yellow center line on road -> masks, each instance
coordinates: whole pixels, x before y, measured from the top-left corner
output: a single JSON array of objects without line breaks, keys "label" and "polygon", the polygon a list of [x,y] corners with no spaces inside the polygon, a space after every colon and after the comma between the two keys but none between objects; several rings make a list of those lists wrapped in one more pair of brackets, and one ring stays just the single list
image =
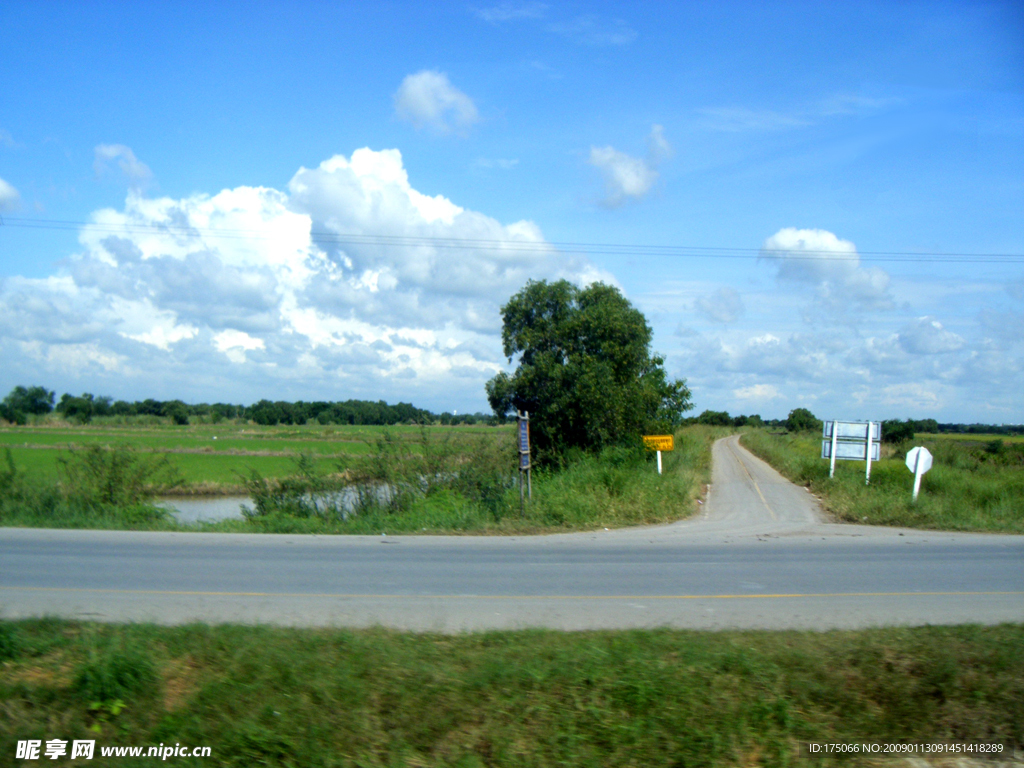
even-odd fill
[{"label": "yellow center line on road", "polygon": [[744,472],[750,480],[761,500],[770,514],[773,520],[777,521],[778,517],[766,500],[758,484],[747,468],[742,458],[734,448],[730,442],[729,446]]},{"label": "yellow center line on road", "polygon": [[91,593],[133,595],[224,597],[318,598],[367,599],[428,599],[543,600],[699,600],[817,598],[864,597],[943,597],[966,596],[1024,596],[1024,591],[946,591],[814,593],[661,595],[489,595],[455,594],[424,595],[410,594],[338,593],[294,593],[215,591],[163,590],[15,586],[0,585],[0,590],[15,591]]}]

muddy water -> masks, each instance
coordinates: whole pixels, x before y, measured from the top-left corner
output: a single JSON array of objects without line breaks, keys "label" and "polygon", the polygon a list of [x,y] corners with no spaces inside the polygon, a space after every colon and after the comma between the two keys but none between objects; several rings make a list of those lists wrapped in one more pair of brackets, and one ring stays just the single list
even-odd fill
[{"label": "muddy water", "polygon": [[167,508],[178,522],[187,524],[196,523],[201,521],[212,522],[229,519],[243,519],[242,504],[252,506],[251,498],[244,496],[218,496],[216,497],[179,497],[167,498],[159,500],[159,505]]}]

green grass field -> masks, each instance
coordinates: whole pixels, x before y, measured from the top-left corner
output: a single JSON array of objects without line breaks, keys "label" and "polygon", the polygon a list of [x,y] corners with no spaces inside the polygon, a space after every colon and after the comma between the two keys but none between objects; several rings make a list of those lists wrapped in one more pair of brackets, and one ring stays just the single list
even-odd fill
[{"label": "green grass field", "polygon": [[[178,468],[186,484],[175,493],[239,493],[243,490],[238,473],[247,474],[252,467],[267,478],[283,477],[294,469],[294,458],[301,453],[313,454],[321,471],[335,471],[340,459],[367,455],[385,428],[401,440],[416,443],[421,427],[402,425],[392,427],[319,425],[265,427],[229,422],[213,425],[117,425],[100,423],[80,426],[58,422],[53,424],[0,428],[0,448],[9,447],[17,466],[29,479],[52,483],[58,480],[58,458],[72,448],[96,445],[108,447],[127,445],[137,450],[167,454]],[[460,426],[456,427],[427,427],[435,434],[452,434],[457,443],[485,436],[511,435],[512,427]]]},{"label": "green grass field", "polygon": [[[832,761],[796,757],[799,741],[883,742],[998,741],[1024,747],[1024,625],[1011,625],[817,632],[610,631],[567,633],[543,630],[493,632],[448,636],[375,630],[314,630],[233,626],[103,625],[54,620],[0,622],[0,763],[13,766],[17,739],[96,739],[96,757],[103,746],[175,744],[211,746],[210,758],[173,760],[176,765],[255,766],[645,766],[864,765],[856,759]],[[95,760],[97,765],[151,764],[144,759]]]},{"label": "green grass field", "polygon": [[[805,434],[778,434],[762,429],[745,431],[741,439],[744,445],[795,483],[807,486],[837,518],[851,522],[948,530],[1024,533],[1024,442],[1000,440],[999,436],[920,436],[902,446],[883,445],[883,459],[872,464],[871,485],[865,485],[865,463],[856,461],[837,461],[835,478],[829,479],[829,461],[820,458],[820,436]],[[904,463],[906,451],[917,444],[927,447],[934,457],[934,466],[923,478],[918,503],[911,503],[913,476]]]}]

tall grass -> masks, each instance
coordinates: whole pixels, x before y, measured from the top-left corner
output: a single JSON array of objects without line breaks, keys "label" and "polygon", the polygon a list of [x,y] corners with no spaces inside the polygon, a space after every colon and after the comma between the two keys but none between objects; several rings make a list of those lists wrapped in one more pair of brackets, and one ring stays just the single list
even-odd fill
[{"label": "tall grass", "polygon": [[27,527],[161,529],[175,527],[166,510],[155,506],[150,502],[163,483],[174,483],[175,469],[159,457],[138,454],[126,448],[110,451],[93,446],[84,450],[70,453],[63,457],[61,483],[42,483],[26,478],[19,470],[9,449],[3,451],[3,467],[0,471],[0,525]]},{"label": "tall grass", "polygon": [[[938,438],[917,439],[894,447],[882,446],[888,455],[872,465],[870,485],[865,485],[864,462],[837,461],[835,478],[829,479],[829,461],[820,458],[820,436],[804,434],[778,434],[763,430],[750,430],[741,437],[744,445],[792,481],[805,486],[821,498],[826,508],[838,518],[845,521],[933,529],[1024,533],[1024,445],[994,441],[967,441]],[[913,476],[904,463],[906,452],[915,445],[926,446],[934,457],[933,467],[923,478],[918,502],[911,502]]]},{"label": "tall grass", "polygon": [[[644,766],[863,765],[855,759],[820,763],[796,757],[798,741],[870,742],[1004,741],[1024,747],[1024,629],[1021,625],[945,627],[823,632],[700,632],[672,630],[599,632],[507,631],[448,636],[372,630],[312,630],[233,626],[98,625],[46,620],[0,624],[18,643],[0,673],[0,754],[13,761],[17,739],[96,739],[96,746],[169,743],[211,746],[213,764],[227,766]],[[92,709],[91,697],[118,697],[124,706]]]},{"label": "tall grass", "polygon": [[[252,475],[247,478],[247,488],[255,502],[246,522],[226,521],[215,526],[220,530],[255,530],[271,532],[398,533],[450,532],[467,533],[525,533],[582,530],[668,522],[689,516],[710,474],[710,445],[727,431],[696,424],[677,433],[675,451],[664,454],[664,474],[657,475],[653,454],[641,448],[609,448],[598,455],[579,453],[568,457],[561,468],[536,469],[532,479],[532,497],[521,502],[514,436],[508,433],[486,434],[473,441],[454,441],[435,432],[422,432],[418,443],[397,439],[386,431],[380,433],[369,456],[346,461],[332,479],[303,470],[279,481]],[[350,489],[347,495],[340,492],[342,485]]]}]

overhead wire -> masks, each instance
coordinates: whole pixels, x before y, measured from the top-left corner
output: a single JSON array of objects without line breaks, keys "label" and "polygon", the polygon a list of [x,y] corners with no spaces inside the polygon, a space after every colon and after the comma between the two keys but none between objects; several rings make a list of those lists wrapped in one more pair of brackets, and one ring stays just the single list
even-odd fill
[{"label": "overhead wire", "polygon": [[[541,254],[559,251],[592,255],[606,255],[632,257],[674,257],[751,259],[781,257],[788,259],[817,260],[824,256],[837,260],[942,264],[977,263],[1010,264],[1024,263],[1024,253],[974,253],[943,251],[857,251],[848,253],[832,250],[648,244],[595,242],[502,240],[479,238],[393,235],[310,230],[309,236],[316,242],[343,245],[361,245],[478,250]],[[136,235],[157,234],[205,239],[269,239],[268,235],[254,229],[228,228],[203,228],[190,225],[88,222],[68,220],[34,219],[8,216],[0,222],[0,227],[75,231],[85,229],[100,233]]]}]

